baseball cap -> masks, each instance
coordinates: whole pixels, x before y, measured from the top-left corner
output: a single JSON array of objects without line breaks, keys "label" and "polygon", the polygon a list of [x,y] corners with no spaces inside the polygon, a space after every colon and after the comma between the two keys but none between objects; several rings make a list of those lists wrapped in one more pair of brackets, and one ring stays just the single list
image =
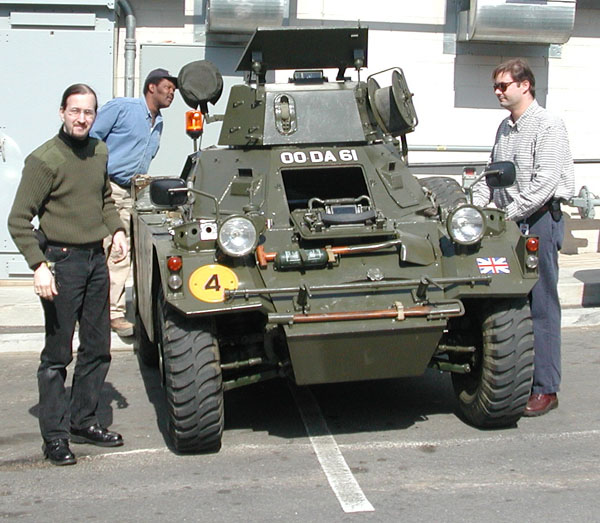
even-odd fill
[{"label": "baseball cap", "polygon": [[148,85],[150,83],[156,83],[162,79],[165,78],[169,80],[174,83],[177,89],[178,84],[178,80],[176,76],[171,75],[169,71],[163,68],[158,68],[151,71],[147,76],[145,81],[145,85]]}]

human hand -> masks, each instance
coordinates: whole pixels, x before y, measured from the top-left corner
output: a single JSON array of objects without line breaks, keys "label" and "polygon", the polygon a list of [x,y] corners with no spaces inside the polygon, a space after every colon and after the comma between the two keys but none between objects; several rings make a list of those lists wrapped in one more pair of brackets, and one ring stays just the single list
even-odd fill
[{"label": "human hand", "polygon": [[118,230],[113,236],[111,250],[111,256],[114,263],[117,263],[125,259],[127,255],[129,250],[127,238],[123,230]]},{"label": "human hand", "polygon": [[34,274],[34,290],[35,294],[46,300],[52,301],[54,296],[58,294],[58,293],[54,276],[46,262],[44,262],[35,269]]}]

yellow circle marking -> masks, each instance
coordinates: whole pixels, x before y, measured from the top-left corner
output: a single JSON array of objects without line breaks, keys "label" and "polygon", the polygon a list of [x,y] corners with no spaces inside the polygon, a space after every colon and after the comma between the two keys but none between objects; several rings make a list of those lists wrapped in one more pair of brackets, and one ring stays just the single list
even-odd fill
[{"label": "yellow circle marking", "polygon": [[227,267],[216,264],[201,266],[193,272],[189,279],[189,289],[194,297],[204,302],[213,303],[219,303],[225,300],[224,290],[236,290],[239,285],[239,281],[235,273]]}]

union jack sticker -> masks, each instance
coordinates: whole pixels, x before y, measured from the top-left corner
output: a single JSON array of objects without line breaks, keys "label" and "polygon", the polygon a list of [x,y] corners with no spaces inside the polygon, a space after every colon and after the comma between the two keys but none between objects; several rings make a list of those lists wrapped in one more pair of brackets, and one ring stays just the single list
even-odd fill
[{"label": "union jack sticker", "polygon": [[487,258],[477,258],[477,265],[479,270],[481,274],[510,274],[510,267],[507,261],[506,257],[501,257],[497,258],[493,257]]}]

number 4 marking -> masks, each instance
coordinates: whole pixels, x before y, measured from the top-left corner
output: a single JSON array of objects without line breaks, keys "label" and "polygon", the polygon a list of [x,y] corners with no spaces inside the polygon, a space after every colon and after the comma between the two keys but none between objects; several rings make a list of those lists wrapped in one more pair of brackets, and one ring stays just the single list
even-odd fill
[{"label": "number 4 marking", "polygon": [[217,274],[213,274],[209,279],[204,286],[205,291],[206,290],[213,290],[217,292],[219,291],[221,287],[219,283],[219,279]]}]

